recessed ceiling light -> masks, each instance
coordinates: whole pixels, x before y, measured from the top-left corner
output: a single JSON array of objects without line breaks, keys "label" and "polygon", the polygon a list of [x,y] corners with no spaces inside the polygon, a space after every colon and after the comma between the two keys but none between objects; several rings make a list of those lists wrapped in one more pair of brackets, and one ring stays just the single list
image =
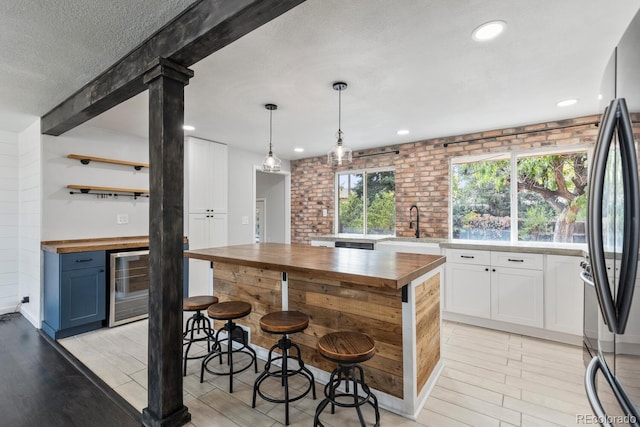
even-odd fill
[{"label": "recessed ceiling light", "polygon": [[195,127],[190,125],[183,125],[183,130],[187,131],[191,131],[195,130]]},{"label": "recessed ceiling light", "polygon": [[402,129],[397,131],[397,135],[406,135],[410,133],[410,131],[405,129]]},{"label": "recessed ceiling light", "polygon": [[602,94],[598,94],[597,98],[598,100],[602,100],[603,96]]},{"label": "recessed ceiling light", "polygon": [[578,99],[572,98],[571,99],[567,99],[557,102],[557,106],[560,107],[565,107],[573,105],[577,103],[578,101]]},{"label": "recessed ceiling light", "polygon": [[304,152],[304,148],[294,148],[294,151],[300,153]]},{"label": "recessed ceiling light", "polygon": [[497,20],[485,23],[481,25],[474,30],[472,34],[472,39],[479,42],[489,41],[499,36],[506,28],[506,22],[504,21]]}]

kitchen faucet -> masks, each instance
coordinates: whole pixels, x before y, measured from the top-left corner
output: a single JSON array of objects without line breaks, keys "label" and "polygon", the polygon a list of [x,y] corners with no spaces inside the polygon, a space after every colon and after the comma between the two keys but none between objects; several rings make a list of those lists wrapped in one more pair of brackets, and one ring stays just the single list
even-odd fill
[{"label": "kitchen faucet", "polygon": [[[418,207],[415,204],[410,207],[410,220],[409,226],[412,230],[413,229],[415,225],[415,237],[418,238],[420,237],[419,220],[419,211]],[[416,221],[411,220],[412,216],[412,212],[415,207],[416,213]]]}]

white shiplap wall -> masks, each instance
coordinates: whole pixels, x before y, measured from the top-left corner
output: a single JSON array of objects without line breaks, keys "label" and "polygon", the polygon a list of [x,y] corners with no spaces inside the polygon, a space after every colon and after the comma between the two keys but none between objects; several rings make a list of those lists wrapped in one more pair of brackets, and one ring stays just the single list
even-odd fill
[{"label": "white shiplap wall", "polygon": [[30,303],[21,306],[21,312],[35,327],[39,328],[41,320],[41,253],[40,249],[41,231],[41,203],[42,183],[40,119],[19,134],[19,172],[18,199],[19,221],[19,290],[18,297],[30,296]]},{"label": "white shiplap wall", "polygon": [[18,251],[17,253],[19,231],[18,200],[18,134],[10,132],[0,131],[0,313],[5,313],[15,310],[19,300],[18,295]]}]

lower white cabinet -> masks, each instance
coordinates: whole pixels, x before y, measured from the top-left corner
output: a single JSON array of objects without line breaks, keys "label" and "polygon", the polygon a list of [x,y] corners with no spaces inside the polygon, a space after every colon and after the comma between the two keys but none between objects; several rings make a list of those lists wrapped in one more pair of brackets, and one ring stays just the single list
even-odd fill
[{"label": "lower white cabinet", "polygon": [[[201,249],[210,247],[227,246],[228,242],[227,227],[228,222],[226,213],[209,213],[207,214],[189,214],[189,245],[190,249]],[[204,295],[212,295],[210,275],[210,263],[201,260],[189,259],[189,296]]]},{"label": "lower white cabinet", "polygon": [[517,268],[497,267],[491,267],[491,318],[495,320],[542,328],[544,324],[543,317],[543,271]]},{"label": "lower white cabinet", "polygon": [[543,255],[537,254],[526,254],[486,251],[451,249],[446,252],[447,259],[445,285],[445,311],[528,326],[544,327],[544,313],[543,298],[544,294]]},{"label": "lower white cabinet", "polygon": [[583,335],[583,303],[584,285],[579,275],[581,271],[580,262],[582,257],[547,255],[545,273],[545,329],[577,335]]},{"label": "lower white cabinet", "polygon": [[447,311],[479,317],[490,318],[491,314],[491,288],[490,275],[488,266],[468,264],[451,263],[447,262],[445,272],[446,281],[445,298],[445,307]]}]

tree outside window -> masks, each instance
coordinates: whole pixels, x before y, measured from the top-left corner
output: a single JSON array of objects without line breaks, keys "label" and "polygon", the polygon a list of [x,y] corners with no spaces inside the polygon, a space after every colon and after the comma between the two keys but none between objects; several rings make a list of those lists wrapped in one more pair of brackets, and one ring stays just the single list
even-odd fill
[{"label": "tree outside window", "polygon": [[[570,152],[539,154],[534,155],[513,153],[494,160],[468,161],[458,158],[452,166],[452,237],[456,239],[522,241],[540,241],[574,243],[583,243],[585,239],[587,168],[587,152],[582,150]],[[512,209],[511,200],[517,200],[517,209]],[[510,185],[514,179],[517,185]]]},{"label": "tree outside window", "polygon": [[337,174],[337,185],[336,194],[338,202],[338,223],[337,232],[341,233],[365,235],[395,235],[395,171],[385,171],[365,171],[342,173]]}]

